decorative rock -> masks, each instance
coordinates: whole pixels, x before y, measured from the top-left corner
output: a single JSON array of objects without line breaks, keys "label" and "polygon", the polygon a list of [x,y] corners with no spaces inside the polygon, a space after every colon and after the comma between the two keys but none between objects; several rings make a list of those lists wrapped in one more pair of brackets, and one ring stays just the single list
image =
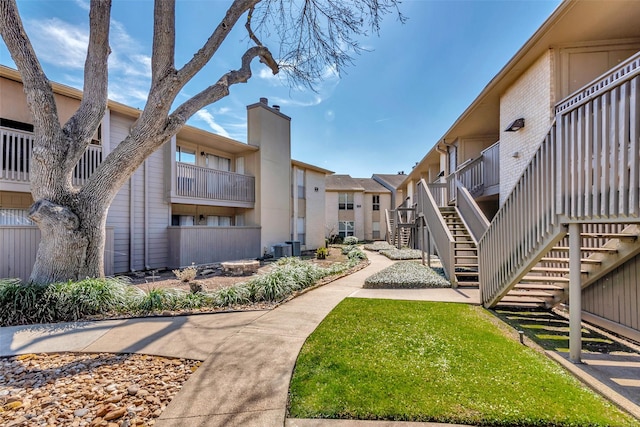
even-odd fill
[{"label": "decorative rock", "polygon": [[75,411],[74,410],[74,415],[81,418],[88,414],[89,412],[89,410],[85,408],[81,408],[83,409],[79,409]]},{"label": "decorative rock", "polygon": [[79,354],[38,354],[22,360],[12,357],[0,359],[0,426],[22,427],[26,426],[117,427],[152,426],[170,401],[201,362],[183,359],[165,358],[147,355]]},{"label": "decorative rock", "polygon": [[103,418],[107,421],[113,420],[121,417],[126,414],[126,409],[124,408],[119,408],[117,409],[112,411],[106,414]]}]

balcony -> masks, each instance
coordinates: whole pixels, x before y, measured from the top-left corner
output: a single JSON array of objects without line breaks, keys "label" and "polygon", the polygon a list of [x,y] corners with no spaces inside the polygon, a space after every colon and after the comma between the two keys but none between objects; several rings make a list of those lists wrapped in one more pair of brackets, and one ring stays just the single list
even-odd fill
[{"label": "balcony", "polygon": [[184,163],[176,162],[176,174],[175,185],[171,199],[171,203],[197,203],[223,206],[253,208],[255,203],[255,177],[207,168]]},{"label": "balcony", "polygon": [[[34,137],[33,133],[13,129],[4,127],[0,127],[0,154],[1,158],[0,181],[3,190],[26,192],[30,192],[30,157],[34,142]],[[103,153],[102,146],[93,144],[88,147],[83,156],[79,161],[74,170],[73,177],[73,185],[82,185],[96,169],[103,159]]]},{"label": "balcony", "polygon": [[477,198],[494,195],[499,193],[500,174],[499,151],[499,142],[496,143],[482,151],[481,155],[475,159],[471,159],[465,162],[453,173],[446,177],[445,182],[436,182],[427,184],[438,206],[445,206],[455,204],[456,194],[456,181],[466,188],[473,197]]}]

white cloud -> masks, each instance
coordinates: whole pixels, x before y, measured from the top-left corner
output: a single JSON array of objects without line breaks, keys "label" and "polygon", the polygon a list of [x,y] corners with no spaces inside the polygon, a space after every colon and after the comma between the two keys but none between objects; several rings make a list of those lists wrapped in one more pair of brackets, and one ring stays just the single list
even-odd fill
[{"label": "white cloud", "polygon": [[75,0],[76,5],[82,9],[86,11],[89,11],[90,9],[90,5],[88,1],[82,0]]},{"label": "white cloud", "polygon": [[214,116],[210,112],[205,109],[201,109],[194,115],[199,118],[209,125],[212,130],[216,133],[223,136],[230,138],[229,133],[219,124],[215,120]]},{"label": "white cloud", "polygon": [[69,23],[56,18],[52,18],[40,21],[30,20],[25,24],[29,29],[29,35],[32,43],[41,61],[57,66],[65,68],[78,69],[83,69],[86,56],[89,37],[88,28],[84,26],[75,26]]}]

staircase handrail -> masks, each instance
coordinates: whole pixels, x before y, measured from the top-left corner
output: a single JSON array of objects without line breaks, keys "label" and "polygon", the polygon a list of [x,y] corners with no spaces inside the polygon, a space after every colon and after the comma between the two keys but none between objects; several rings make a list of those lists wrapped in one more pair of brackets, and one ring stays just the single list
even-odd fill
[{"label": "staircase handrail", "polygon": [[571,222],[640,222],[640,125],[640,52],[632,58],[557,106],[557,116],[551,128],[478,244],[481,291],[484,305],[492,306],[513,286],[543,254],[567,233],[562,225]]},{"label": "staircase handrail", "polygon": [[423,215],[427,228],[435,246],[437,253],[442,264],[445,275],[450,280],[455,280],[454,239],[441,214],[439,207],[429,189],[427,184],[424,179],[421,179],[417,186],[416,201],[417,208],[416,217]]},{"label": "staircase handrail", "polygon": [[465,226],[469,231],[473,240],[476,245],[489,227],[490,223],[475,201],[467,188],[461,183],[459,181],[456,187],[457,196],[456,196],[458,213]]},{"label": "staircase handrail", "polygon": [[387,227],[387,232],[386,237],[387,243],[392,244],[393,244],[393,239],[395,234],[395,230],[393,226],[392,228],[390,217],[390,216],[395,214],[395,211],[387,209],[385,209],[385,219]]},{"label": "staircase handrail", "polygon": [[480,286],[483,303],[488,306],[492,305],[508,292],[510,285],[517,281],[527,272],[530,265],[535,264],[540,257],[541,244],[546,247],[554,243],[560,230],[555,204],[554,192],[556,187],[556,135],[555,122],[513,189],[491,222],[490,226],[478,242]]}]

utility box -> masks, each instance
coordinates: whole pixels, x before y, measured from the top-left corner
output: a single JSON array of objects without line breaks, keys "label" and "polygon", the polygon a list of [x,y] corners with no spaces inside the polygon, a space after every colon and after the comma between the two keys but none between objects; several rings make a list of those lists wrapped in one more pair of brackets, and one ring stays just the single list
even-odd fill
[{"label": "utility box", "polygon": [[299,241],[286,241],[285,243],[292,246],[292,256],[296,257],[300,257],[301,255],[301,242]]},{"label": "utility box", "polygon": [[288,244],[275,244],[274,247],[274,258],[291,257],[292,255],[292,246]]}]

